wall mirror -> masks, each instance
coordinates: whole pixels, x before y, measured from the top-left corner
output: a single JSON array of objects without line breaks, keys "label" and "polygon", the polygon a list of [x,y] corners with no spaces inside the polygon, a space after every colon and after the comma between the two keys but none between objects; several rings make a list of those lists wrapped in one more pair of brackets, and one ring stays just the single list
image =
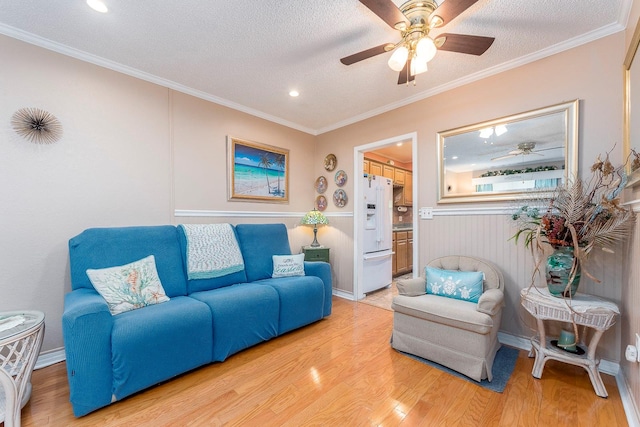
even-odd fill
[{"label": "wall mirror", "polygon": [[459,203],[466,202],[512,200],[518,197],[549,197],[555,188],[577,173],[578,129],[578,100],[564,103],[438,133],[438,153],[439,203]]},{"label": "wall mirror", "polygon": [[[640,20],[636,27],[624,63],[624,83],[625,87],[624,98],[624,151],[627,157],[634,151],[640,154],[640,108],[636,107],[634,111],[633,102],[640,102],[640,60],[634,61],[635,56],[640,42]],[[633,156],[631,156],[627,164],[627,172],[629,176],[628,185],[634,185],[640,182],[640,168],[633,164]]]}]

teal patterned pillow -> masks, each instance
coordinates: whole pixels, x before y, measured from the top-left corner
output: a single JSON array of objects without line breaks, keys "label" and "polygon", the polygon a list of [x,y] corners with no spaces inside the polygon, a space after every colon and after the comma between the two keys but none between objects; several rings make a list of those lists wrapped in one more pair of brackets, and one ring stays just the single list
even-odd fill
[{"label": "teal patterned pillow", "polygon": [[88,269],[86,272],[93,286],[107,302],[110,312],[114,315],[151,305],[169,301],[158,276],[154,255],[149,256],[126,265],[100,269]]},{"label": "teal patterned pillow", "polygon": [[474,272],[443,270],[431,267],[425,267],[426,283],[426,293],[477,303],[483,291],[483,283],[484,275],[482,271]]}]

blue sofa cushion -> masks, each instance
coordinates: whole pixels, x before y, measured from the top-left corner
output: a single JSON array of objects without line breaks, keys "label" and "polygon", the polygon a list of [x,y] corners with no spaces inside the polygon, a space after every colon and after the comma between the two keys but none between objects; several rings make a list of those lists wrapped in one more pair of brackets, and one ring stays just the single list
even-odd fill
[{"label": "blue sofa cushion", "polygon": [[297,276],[295,277],[289,277],[268,279],[262,280],[256,283],[273,287],[278,293],[280,302],[280,312],[278,330],[279,335],[314,322],[323,318],[324,304],[324,283],[320,278],[313,276]]},{"label": "blue sofa cushion", "polygon": [[105,228],[91,228],[70,239],[69,244],[70,268],[72,289],[86,288],[94,289],[86,273],[86,269],[98,269],[124,265],[141,259],[150,255],[154,255],[159,278],[168,297],[187,295],[186,275],[183,266],[177,230],[174,226],[165,225],[163,226],[148,226]]},{"label": "blue sofa cushion", "polygon": [[[187,286],[189,294],[202,291],[210,290],[238,283],[245,283],[247,280],[244,269],[240,271],[219,277],[204,279],[193,279],[187,280]],[[187,271],[187,239],[182,227],[177,227],[178,236],[182,258],[183,267],[185,272]],[[232,224],[232,227],[235,233],[235,228]]]},{"label": "blue sofa cushion", "polygon": [[213,319],[213,361],[223,361],[229,356],[244,349],[277,336],[278,332],[279,300],[278,294],[273,287],[249,283],[242,283],[213,290],[193,293],[190,297],[203,302],[209,306]]},{"label": "blue sofa cushion", "polygon": [[153,385],[210,362],[212,355],[212,327],[211,312],[205,304],[188,297],[176,297],[165,303],[123,313],[113,318],[112,342],[113,393],[117,400]]},{"label": "blue sofa cushion", "polygon": [[236,227],[237,236],[244,259],[246,276],[248,282],[252,282],[263,279],[271,278],[273,271],[272,255],[290,255],[291,253],[286,226],[283,224],[238,224]]}]

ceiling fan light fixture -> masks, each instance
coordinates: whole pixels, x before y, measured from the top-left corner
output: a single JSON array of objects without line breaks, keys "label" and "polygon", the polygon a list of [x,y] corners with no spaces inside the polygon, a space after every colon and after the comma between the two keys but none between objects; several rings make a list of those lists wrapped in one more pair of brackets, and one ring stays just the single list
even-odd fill
[{"label": "ceiling fan light fixture", "polygon": [[428,36],[423,36],[417,43],[415,48],[416,52],[416,60],[418,61],[427,63],[433,59],[437,51],[434,41]]},{"label": "ceiling fan light fixture", "polygon": [[425,72],[428,71],[427,62],[424,62],[420,61],[416,58],[415,60],[411,61],[410,70],[410,74],[414,76]]},{"label": "ceiling fan light fixture", "polygon": [[87,0],[86,2],[88,6],[92,8],[94,10],[101,13],[106,13],[108,12],[108,8],[105,3],[99,0]]},{"label": "ceiling fan light fixture", "polygon": [[391,69],[398,72],[403,69],[408,58],[409,52],[406,46],[399,46],[389,59],[388,64]]},{"label": "ceiling fan light fixture", "polygon": [[490,128],[485,128],[480,130],[480,138],[486,139],[490,137],[493,133],[493,128],[489,127]]},{"label": "ceiling fan light fixture", "polygon": [[508,131],[506,126],[504,125],[499,125],[495,127],[495,133],[498,137],[499,136],[507,132]]}]

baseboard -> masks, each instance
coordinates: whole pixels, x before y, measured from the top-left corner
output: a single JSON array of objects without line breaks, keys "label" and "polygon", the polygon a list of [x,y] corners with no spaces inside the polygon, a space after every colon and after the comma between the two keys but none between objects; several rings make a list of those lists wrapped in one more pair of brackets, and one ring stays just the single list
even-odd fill
[{"label": "baseboard", "polygon": [[356,299],[353,293],[348,292],[333,288],[332,294],[338,297],[352,301],[356,301]]},{"label": "baseboard", "polygon": [[37,359],[34,369],[39,369],[61,362],[66,360],[64,348],[60,348],[40,353]]},{"label": "baseboard", "polygon": [[624,410],[627,418],[627,421],[630,427],[640,427],[640,412],[639,412],[632,395],[630,389],[622,372],[621,368],[618,373],[615,377],[616,381],[623,405]]}]

